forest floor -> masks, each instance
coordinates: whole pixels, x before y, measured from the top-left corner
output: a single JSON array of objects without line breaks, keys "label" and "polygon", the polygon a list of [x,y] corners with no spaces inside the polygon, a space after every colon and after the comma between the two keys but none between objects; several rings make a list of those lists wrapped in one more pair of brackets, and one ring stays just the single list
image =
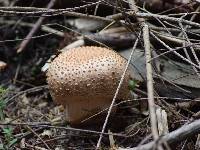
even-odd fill
[{"label": "forest floor", "polygon": [[[114,1],[78,1],[47,0],[41,1],[5,0],[0,3],[0,116],[0,149],[33,149],[40,150],[53,149],[57,150],[68,149],[97,149],[97,143],[102,135],[101,149],[178,149],[200,149],[200,63],[200,49],[199,45],[200,29],[199,15],[200,9],[200,4],[198,0],[180,0],[168,1],[160,0],[138,1],[130,0],[124,1],[120,0]],[[65,119],[65,108],[52,100],[46,80],[46,71],[50,62],[62,51],[71,47],[83,46],[92,45],[112,48],[128,60],[131,52],[134,49],[134,53],[130,63],[137,81],[137,86],[132,89],[132,99],[117,103],[118,107],[114,115],[110,116],[108,122],[104,122],[107,114],[101,116],[103,122],[77,126],[71,126]],[[102,133],[102,126],[106,124],[106,130]],[[134,43],[138,40],[137,48],[133,48]],[[150,58],[145,55],[149,52],[151,54]]]}]

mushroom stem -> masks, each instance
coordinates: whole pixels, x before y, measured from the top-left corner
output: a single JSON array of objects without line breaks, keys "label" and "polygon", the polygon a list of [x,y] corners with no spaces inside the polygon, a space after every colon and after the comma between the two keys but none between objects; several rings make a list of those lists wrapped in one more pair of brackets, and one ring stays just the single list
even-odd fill
[{"label": "mushroom stem", "polygon": [[[71,123],[69,124],[80,124],[80,122],[84,120],[88,117],[93,116],[94,114],[99,112],[109,107],[110,103],[110,101],[106,100],[107,99],[101,97],[97,97],[98,100],[95,101],[90,99],[91,98],[84,98],[81,100],[80,101],[80,96],[77,100],[73,100],[67,102],[65,106],[66,120],[67,120]],[[96,121],[98,118],[102,116],[102,114],[99,115],[91,118],[91,119]],[[115,110],[112,111],[115,112]],[[90,123],[90,120],[89,121]]]}]

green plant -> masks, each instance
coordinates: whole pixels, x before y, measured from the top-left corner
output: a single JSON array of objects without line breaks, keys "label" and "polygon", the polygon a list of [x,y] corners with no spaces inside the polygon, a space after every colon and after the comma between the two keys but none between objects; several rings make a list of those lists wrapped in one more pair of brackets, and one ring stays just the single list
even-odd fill
[{"label": "green plant", "polygon": [[6,92],[8,90],[0,86],[0,97],[2,97]]},{"label": "green plant", "polygon": [[13,135],[13,128],[9,127],[5,128],[3,128],[3,132],[5,140],[3,144],[0,145],[0,150],[3,149],[8,149],[14,144],[17,142],[17,137],[16,139]]},{"label": "green plant", "polygon": [[2,99],[0,99],[0,121],[3,120],[4,120],[4,112],[3,111],[6,105],[6,102]]},{"label": "green plant", "polygon": [[4,120],[4,114],[3,110],[5,109],[6,103],[7,102],[3,99],[3,95],[8,91],[6,89],[0,86],[0,121]]},{"label": "green plant", "polygon": [[[13,133],[13,129],[10,127],[5,127],[7,128],[2,128],[5,140],[4,140],[2,144],[0,144],[0,150],[4,150],[9,149],[15,142],[16,144],[17,139],[15,137],[14,139]],[[4,114],[4,110],[6,106],[6,101],[4,99],[4,95],[5,95],[7,91],[8,90],[0,86],[0,121],[3,121],[5,119]]]},{"label": "green plant", "polygon": [[129,89],[132,91],[134,91],[137,86],[137,84],[138,82],[134,80],[130,79],[132,80],[129,80]]}]

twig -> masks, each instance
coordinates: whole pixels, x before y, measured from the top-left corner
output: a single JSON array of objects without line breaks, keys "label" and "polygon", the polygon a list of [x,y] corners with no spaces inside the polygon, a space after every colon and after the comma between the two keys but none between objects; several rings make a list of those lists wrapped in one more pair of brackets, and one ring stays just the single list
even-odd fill
[{"label": "twig", "polygon": [[33,130],[27,125],[26,127],[35,135],[38,137],[47,148],[49,150],[51,150],[49,146],[48,147],[47,143],[45,143],[41,137]]},{"label": "twig", "polygon": [[172,42],[176,44],[182,44],[186,41],[179,38],[172,35],[166,34],[167,33],[162,33],[155,31],[151,31],[159,37],[159,38]]},{"label": "twig", "polygon": [[[83,13],[72,12],[72,10],[76,10],[78,8],[57,9],[50,9],[40,8],[22,7],[0,7],[0,13],[7,14],[13,14],[17,15],[18,14],[35,15],[52,16],[61,15],[65,15],[81,17],[87,17],[99,19],[110,22],[114,20],[119,20],[123,17],[124,17],[122,13],[119,13],[114,15],[108,16],[105,18],[92,15],[82,14]],[[179,18],[171,17],[164,15],[155,14],[149,13],[142,13],[138,12],[136,13],[133,11],[128,11],[130,12],[126,12],[126,14],[131,15],[136,15],[136,17],[145,18],[149,18],[147,19],[153,18],[157,18],[161,20],[164,20],[174,22],[176,23],[181,21],[184,24],[189,25],[200,28],[200,24],[190,21],[184,19],[180,20]],[[90,6],[98,4],[102,1],[97,1],[99,2],[93,3]],[[81,5],[78,9],[82,8]],[[82,6],[85,7],[87,6]],[[21,11],[22,10],[24,11]]]},{"label": "twig", "polygon": [[13,80],[13,84],[16,84],[16,79],[17,81],[18,76],[21,66],[21,61],[20,61],[17,66],[14,78]]},{"label": "twig", "polygon": [[[83,46],[85,43],[83,39],[78,39],[80,40],[75,40],[77,41],[73,42],[62,49],[59,51],[62,52],[72,48]],[[41,69],[42,72],[46,72],[48,70],[49,66],[49,65],[51,62],[56,56],[57,55],[52,55],[46,62],[42,68]]]},{"label": "twig", "polygon": [[144,24],[143,29],[143,35],[144,43],[146,58],[146,65],[147,79],[147,83],[148,99],[149,109],[151,121],[151,128],[154,139],[155,140],[157,140],[159,136],[158,133],[157,125],[157,121],[155,107],[154,99],[153,78],[152,73],[151,58],[150,42],[149,37],[149,30],[148,25]]},{"label": "twig", "polygon": [[[137,12],[139,12],[139,9],[137,8],[135,0],[128,0],[129,6],[134,12],[135,15]],[[141,23],[145,21],[144,18],[141,18],[137,17],[138,22]]]},{"label": "twig", "polygon": [[104,134],[105,130],[110,114],[115,102],[121,86],[123,82],[126,72],[131,61],[132,57],[133,54],[137,45],[139,39],[137,38],[135,42],[129,58],[123,73],[122,75],[119,83],[114,96],[110,106],[108,110],[108,112],[102,128],[102,129],[99,139],[97,143],[96,149],[99,149],[100,147],[101,141],[103,137],[103,132]]},{"label": "twig", "polygon": [[[191,44],[191,43],[188,37],[182,24],[183,23],[179,23],[180,28],[181,26],[182,32],[180,32],[184,34],[183,35],[186,39],[189,44]],[[199,66],[200,66],[200,63],[195,51],[193,47],[191,45],[190,49],[195,59]],[[186,48],[184,48],[184,51],[186,56],[188,60],[192,61],[189,54],[188,53]],[[197,69],[193,66],[192,67],[194,71],[195,71],[199,78],[200,78],[200,75]],[[186,43],[187,42],[183,43],[183,46],[187,45],[186,44]]]},{"label": "twig", "polygon": [[15,98],[25,93],[34,92],[32,91],[37,91],[45,89],[49,88],[48,87],[47,85],[42,85],[40,86],[34,87],[26,90],[24,91],[19,92],[15,95],[10,98],[5,99],[5,100],[7,104],[7,106],[9,106]]},{"label": "twig", "polygon": [[[157,18],[161,20],[164,20],[174,22],[176,23],[181,22],[184,24],[189,25],[200,28],[200,24],[198,23],[197,23],[183,19],[180,20],[179,18],[171,17],[169,17],[165,15],[161,15],[149,13],[141,13],[137,12],[135,15],[136,15],[136,17],[146,18],[150,19],[151,18]],[[117,20],[122,18],[123,16],[120,12],[119,14],[111,15],[113,16],[109,16],[106,18],[113,19]],[[133,11],[130,11],[126,13],[129,15],[134,15],[134,13]]]},{"label": "twig", "polygon": [[47,150],[47,149],[42,147],[36,146],[31,145],[27,143],[25,143],[26,147],[28,147],[28,149],[39,150]]},{"label": "twig", "polygon": [[[22,125],[20,126],[25,126],[29,125],[27,126],[37,127],[50,128],[59,129],[61,130],[81,132],[93,134],[97,134],[97,135],[101,134],[101,132],[92,130],[81,129],[69,127],[61,126],[50,125],[50,123],[38,123],[40,122],[32,123],[33,122],[29,123],[1,123],[0,121],[0,125],[6,125],[15,126]],[[124,134],[112,133],[112,135],[122,137],[130,137]],[[103,133],[103,135],[111,135],[108,133]]]},{"label": "twig", "polygon": [[[163,97],[155,97],[153,98],[160,99],[166,99],[164,100],[170,99],[178,102],[182,101],[180,102],[185,102],[194,101],[194,102],[199,100],[187,99],[177,98]],[[113,106],[114,107],[118,106],[122,104],[135,101],[139,101],[148,100],[148,98],[141,98],[137,99],[125,100],[118,103]],[[105,112],[106,111],[108,111],[109,107],[106,108],[98,112],[93,115],[92,115],[85,119],[80,122],[84,122],[89,120]],[[167,81],[166,78],[165,80]],[[183,90],[185,89],[180,89]],[[161,77],[160,75],[159,77]],[[173,85],[175,85],[174,83]],[[178,86],[177,88],[179,88]],[[186,92],[188,92],[187,90]]]},{"label": "twig", "polygon": [[38,14],[53,13],[60,13],[66,11],[73,11],[78,10],[92,6],[96,5],[101,3],[102,0],[99,0],[99,1],[92,3],[87,4],[80,6],[71,8],[59,9],[49,9],[45,8],[29,7],[21,7],[17,6],[13,7],[0,7],[1,12],[8,11],[10,11],[12,13],[16,12],[17,13],[24,12],[22,13],[27,12],[29,14]]},{"label": "twig", "polygon": [[[30,41],[31,37],[35,34],[35,31],[36,33],[43,21],[44,21],[45,17],[41,16],[37,21],[32,29],[26,37],[28,39],[24,40],[23,40],[18,49],[17,52],[18,53],[22,52],[26,47]],[[47,8],[48,9],[50,9],[55,4],[56,0],[51,0],[48,5]]]},{"label": "twig", "polygon": [[181,90],[186,93],[191,93],[191,91],[187,90],[182,87],[179,86],[174,83],[172,82],[174,81],[169,80],[162,76],[158,74],[155,74],[155,76],[156,76],[162,79],[162,80],[167,82],[175,87],[180,90]]},{"label": "twig", "polygon": [[[41,26],[41,30],[49,33],[52,33],[58,36],[63,37],[64,37],[64,33],[58,30],[54,29],[50,27],[49,28],[49,24],[47,25],[43,25]],[[35,25],[36,24],[24,22],[21,21],[17,24],[21,26],[29,27],[33,28]],[[12,25],[16,24],[16,21],[14,20],[2,20],[4,21],[0,22],[0,24],[5,24]]]},{"label": "twig", "polygon": [[192,62],[181,55],[177,52],[175,51],[170,47],[166,44],[154,34],[151,32],[149,33],[157,40],[165,47],[169,50],[171,51],[176,55],[186,62],[192,65],[193,66],[194,66],[199,69],[200,69],[200,67]]},{"label": "twig", "polygon": [[[198,14],[193,14],[191,18],[190,17],[190,21],[193,21],[197,15]],[[199,12],[200,8],[200,6],[198,6],[196,10],[195,11],[195,12]],[[188,25],[187,25],[183,28],[185,28],[185,30],[191,27]],[[184,34],[181,34],[184,32],[179,32],[181,33],[177,36],[180,37]]]},{"label": "twig", "polygon": [[[169,144],[171,145],[181,141],[194,135],[199,133],[200,131],[200,119],[197,120],[189,124],[187,124],[174,131],[173,131],[170,133],[164,136],[159,139],[160,142],[165,141]],[[119,148],[119,150],[149,150],[153,148],[156,143],[157,142],[153,141],[152,142],[139,146],[141,147],[127,148],[129,149],[123,148]]]},{"label": "twig", "polygon": [[[192,44],[191,43],[188,37],[182,24],[183,23],[179,23],[180,26],[182,30],[182,32],[186,39],[188,43],[188,44]],[[198,58],[192,45],[190,48],[193,55],[195,59],[199,66],[200,66],[200,63]],[[185,44],[185,43],[184,42],[184,44]],[[183,44],[183,46],[184,46],[184,45]]]},{"label": "twig", "polygon": [[167,54],[172,52],[173,51],[177,51],[181,49],[186,48],[197,45],[198,45],[200,44],[194,43],[192,44],[189,45],[189,44],[185,46],[179,47],[178,47],[174,49],[171,48],[171,50],[169,50],[158,55],[152,58],[151,61],[160,57]]}]

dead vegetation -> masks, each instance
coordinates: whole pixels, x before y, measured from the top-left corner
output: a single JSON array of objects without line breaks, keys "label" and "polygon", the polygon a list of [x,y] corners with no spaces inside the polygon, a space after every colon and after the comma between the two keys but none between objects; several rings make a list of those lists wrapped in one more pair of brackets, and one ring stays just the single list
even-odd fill
[{"label": "dead vegetation", "polygon": [[[147,1],[141,0],[112,0],[106,1],[102,0],[88,1],[75,0],[71,1],[57,0],[46,0],[40,1],[6,0],[0,2],[0,86],[0,149],[35,149],[39,150],[52,149],[58,150],[63,149],[140,149],[144,150],[153,149],[200,149],[200,105],[200,48],[199,44],[200,28],[199,16],[200,4],[199,0],[151,0]],[[54,103],[50,95],[45,74],[51,61],[60,53],[69,49],[85,45],[90,46],[99,46],[113,49],[127,59],[127,63],[115,93],[110,107],[82,121],[93,120],[97,115],[102,118],[103,122],[72,127],[65,120],[64,108]],[[121,101],[115,101],[128,67],[130,67],[134,76],[134,81],[130,81],[130,90],[133,98]],[[111,110],[117,105],[116,115],[110,116]]]}]

